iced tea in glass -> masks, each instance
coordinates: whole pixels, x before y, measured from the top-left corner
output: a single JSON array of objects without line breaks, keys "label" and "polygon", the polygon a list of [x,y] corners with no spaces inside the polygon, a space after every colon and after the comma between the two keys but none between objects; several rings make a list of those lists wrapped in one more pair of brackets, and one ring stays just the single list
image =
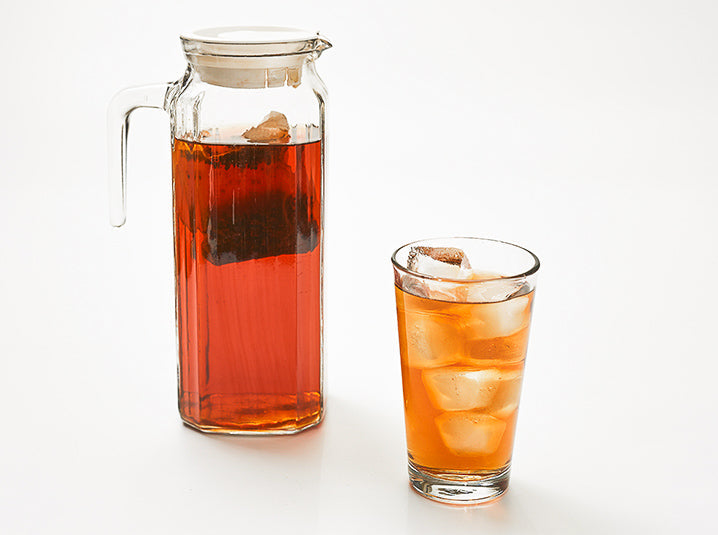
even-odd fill
[{"label": "iced tea in glass", "polygon": [[539,260],[527,250],[504,242],[474,238],[450,238],[411,243],[398,249],[393,257],[410,480],[414,489],[428,498],[447,503],[463,504],[482,503],[498,497],[507,489],[537,271]]}]

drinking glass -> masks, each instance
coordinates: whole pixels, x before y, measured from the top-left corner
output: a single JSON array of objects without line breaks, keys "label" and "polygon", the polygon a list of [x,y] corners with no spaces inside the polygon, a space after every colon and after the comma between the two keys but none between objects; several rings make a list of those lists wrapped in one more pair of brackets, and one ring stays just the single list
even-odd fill
[{"label": "drinking glass", "polygon": [[508,488],[511,460],[539,260],[527,249],[501,241],[478,238],[443,238],[418,241],[400,247],[392,256],[395,284],[410,482],[419,494],[436,501],[453,504],[477,504],[499,498]]}]

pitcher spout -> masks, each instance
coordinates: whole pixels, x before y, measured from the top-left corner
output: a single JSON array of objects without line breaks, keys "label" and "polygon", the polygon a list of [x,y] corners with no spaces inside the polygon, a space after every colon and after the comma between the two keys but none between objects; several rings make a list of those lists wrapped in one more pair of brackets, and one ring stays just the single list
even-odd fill
[{"label": "pitcher spout", "polygon": [[317,58],[321,55],[322,52],[332,47],[333,46],[329,40],[318,33],[314,43],[313,49],[315,53]]}]

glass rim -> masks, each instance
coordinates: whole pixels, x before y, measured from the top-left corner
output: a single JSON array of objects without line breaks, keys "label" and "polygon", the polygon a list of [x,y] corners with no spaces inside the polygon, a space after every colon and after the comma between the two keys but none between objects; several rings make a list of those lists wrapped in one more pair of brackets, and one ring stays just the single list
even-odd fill
[{"label": "glass rim", "polygon": [[[540,262],[538,258],[534,253],[522,246],[501,240],[489,238],[462,236],[455,236],[453,237],[443,237],[419,239],[405,244],[397,248],[391,256],[391,262],[396,269],[406,274],[422,279],[454,283],[469,284],[480,284],[500,280],[515,280],[525,278],[537,273],[540,267]],[[398,262],[396,257],[399,251],[407,247],[418,245],[427,242],[437,240],[472,240],[497,243],[522,250],[529,254],[533,260],[533,266],[528,270],[516,275],[500,276],[487,279],[461,279],[445,277],[438,277],[411,270]]]}]

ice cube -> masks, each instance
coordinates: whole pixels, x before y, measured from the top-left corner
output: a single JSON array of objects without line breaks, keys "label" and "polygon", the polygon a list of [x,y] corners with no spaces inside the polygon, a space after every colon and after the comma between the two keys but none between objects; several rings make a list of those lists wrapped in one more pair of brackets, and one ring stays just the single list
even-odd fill
[{"label": "ice cube", "polygon": [[494,370],[468,370],[464,368],[444,368],[432,370],[423,370],[422,379],[432,404],[439,409],[447,411],[457,411],[468,410],[487,406],[493,397],[497,388],[497,382],[494,377]]},{"label": "ice cube", "polygon": [[508,403],[499,409],[491,411],[491,414],[495,417],[504,420],[508,419],[512,414],[518,407],[518,403]]},{"label": "ice cube", "polygon": [[435,300],[454,302],[466,302],[467,294],[467,289],[465,285],[458,283],[454,283],[445,281],[431,280],[425,280],[424,283],[428,297]]},{"label": "ice cube", "polygon": [[456,318],[449,315],[429,315],[419,312],[406,311],[405,321],[407,334],[407,360],[410,367],[423,369],[449,365],[455,363],[461,358],[462,352],[461,337],[459,336]]},{"label": "ice cube", "polygon": [[410,275],[404,275],[403,277],[397,278],[398,286],[404,291],[415,296],[426,298],[430,297],[429,289],[424,282]]},{"label": "ice cube", "polygon": [[275,111],[270,111],[262,120],[258,125],[247,130],[242,135],[244,138],[252,142],[259,143],[277,143],[289,141],[289,125],[285,115]]},{"label": "ice cube", "polygon": [[495,452],[498,448],[506,428],[506,422],[489,415],[466,411],[460,412],[447,412],[436,417],[435,422],[439,430],[442,440],[449,450],[456,455],[462,456],[487,455]]},{"label": "ice cube", "polygon": [[477,339],[486,339],[509,336],[528,326],[530,317],[531,300],[529,294],[495,303],[483,303],[472,307],[471,315],[466,328],[471,330],[471,336]]},{"label": "ice cube", "polygon": [[521,278],[517,279],[497,278],[498,275],[491,276],[485,273],[473,272],[471,278],[475,280],[480,280],[484,282],[467,284],[467,296],[466,301],[474,303],[491,303],[504,301],[515,295],[520,295],[526,293],[527,287],[525,279]]},{"label": "ice cube", "polygon": [[501,381],[496,393],[487,411],[493,416],[500,419],[507,419],[517,409],[519,404],[522,381],[522,372],[517,369],[512,371],[503,371],[501,374]]},{"label": "ice cube", "polygon": [[461,279],[468,278],[471,273],[471,268],[468,259],[465,254],[461,249],[450,247],[436,247],[416,246],[411,248],[408,255],[407,264],[408,269],[418,273],[438,278]]},{"label": "ice cube", "polygon": [[473,370],[462,367],[427,369],[422,372],[422,379],[431,402],[436,408],[446,411],[464,411],[473,409],[504,410],[512,401],[518,403],[518,395],[520,391],[521,373],[516,371],[504,371],[494,368],[478,370]]},{"label": "ice cube", "polygon": [[395,284],[407,293],[420,297],[437,300],[455,302],[460,302],[465,300],[466,292],[463,288],[455,284],[441,281],[421,279],[412,275],[407,275],[401,276],[395,273]]}]

